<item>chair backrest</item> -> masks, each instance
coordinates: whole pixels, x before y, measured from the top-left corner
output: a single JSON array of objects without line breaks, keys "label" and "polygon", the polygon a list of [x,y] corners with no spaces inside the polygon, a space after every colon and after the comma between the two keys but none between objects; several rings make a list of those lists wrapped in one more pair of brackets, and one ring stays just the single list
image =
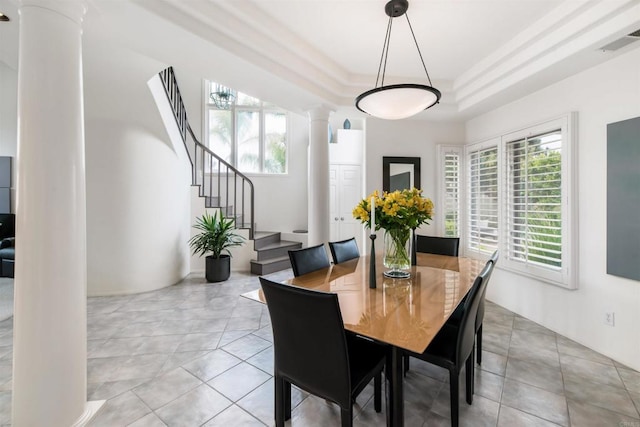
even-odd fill
[{"label": "chair backrest", "polygon": [[464,302],[464,310],[459,328],[457,343],[457,359],[456,364],[460,367],[471,353],[475,339],[477,314],[479,305],[493,270],[493,263],[487,262],[480,274],[476,278]]},{"label": "chair backrest", "polygon": [[[476,318],[476,331],[482,325],[484,317],[485,309],[485,298],[487,286],[485,288],[481,296],[481,297]],[[499,257],[499,250],[495,250],[488,262],[492,264],[492,268],[495,267]]]},{"label": "chair backrest", "polygon": [[458,256],[459,252],[459,238],[447,237],[436,237],[432,236],[416,235],[416,252],[428,253],[441,255]]},{"label": "chair backrest", "polygon": [[297,277],[304,274],[328,267],[330,266],[330,262],[323,244],[296,250],[291,250],[288,252],[294,275]]},{"label": "chair backrest", "polygon": [[355,237],[353,238],[344,240],[336,242],[329,242],[329,246],[332,257],[334,264],[338,264],[352,259],[360,257],[359,251]]},{"label": "chair backrest", "polygon": [[15,237],[15,214],[7,213],[2,213],[0,216],[0,240],[6,238],[11,237]]},{"label": "chair backrest", "polygon": [[347,407],[351,404],[351,390],[347,343],[337,295],[332,293],[321,292],[273,282],[260,276],[261,284],[270,314],[274,343],[274,371],[285,379],[314,394]]}]

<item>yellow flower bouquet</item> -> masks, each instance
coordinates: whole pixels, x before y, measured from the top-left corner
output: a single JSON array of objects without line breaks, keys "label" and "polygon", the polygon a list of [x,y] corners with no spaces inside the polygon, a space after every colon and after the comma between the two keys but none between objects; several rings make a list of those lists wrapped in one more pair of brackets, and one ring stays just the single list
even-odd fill
[{"label": "yellow flower bouquet", "polygon": [[384,192],[381,196],[377,190],[366,198],[360,201],[353,211],[354,218],[371,228],[370,218],[371,206],[371,199],[374,198],[375,210],[376,230],[381,228],[387,230],[402,228],[414,229],[423,224],[428,224],[432,217],[434,207],[432,201],[428,198],[422,197],[421,190],[413,188],[411,189],[399,190],[392,192]]},{"label": "yellow flower bouquet", "polygon": [[381,195],[376,191],[358,203],[353,212],[354,217],[371,229],[371,202],[373,198],[375,214],[375,230],[385,229],[385,251],[384,266],[392,269],[391,274],[395,271],[397,275],[388,274],[392,277],[406,277],[406,272],[401,275],[400,271],[408,269],[411,263],[410,254],[410,238],[411,230],[416,228],[423,224],[428,224],[432,217],[434,205],[431,200],[422,196],[421,190],[414,188],[410,189],[400,190],[392,192],[385,192]]}]

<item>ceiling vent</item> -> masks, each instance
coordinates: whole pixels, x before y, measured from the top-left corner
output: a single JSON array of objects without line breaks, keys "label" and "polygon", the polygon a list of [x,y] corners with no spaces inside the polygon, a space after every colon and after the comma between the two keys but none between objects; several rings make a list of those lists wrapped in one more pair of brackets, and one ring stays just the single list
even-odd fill
[{"label": "ceiling vent", "polygon": [[627,45],[636,41],[640,40],[640,29],[635,31],[600,48],[600,50],[607,51],[614,51],[619,49]]}]

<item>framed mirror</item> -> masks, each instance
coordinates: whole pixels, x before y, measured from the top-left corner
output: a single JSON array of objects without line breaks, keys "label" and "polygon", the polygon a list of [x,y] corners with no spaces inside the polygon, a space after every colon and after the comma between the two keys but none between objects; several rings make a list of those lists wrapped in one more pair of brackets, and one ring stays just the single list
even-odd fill
[{"label": "framed mirror", "polygon": [[383,157],[383,191],[388,191],[390,192],[398,190],[409,189],[413,187],[421,189],[420,166],[420,157]]}]

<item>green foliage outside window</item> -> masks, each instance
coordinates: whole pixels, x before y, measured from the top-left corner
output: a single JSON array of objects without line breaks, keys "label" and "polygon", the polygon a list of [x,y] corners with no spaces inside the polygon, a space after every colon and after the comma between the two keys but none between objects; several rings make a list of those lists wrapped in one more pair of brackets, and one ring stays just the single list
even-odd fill
[{"label": "green foliage outside window", "polygon": [[516,256],[529,261],[557,268],[561,267],[562,243],[562,220],[561,211],[562,207],[561,180],[561,152],[557,149],[549,149],[540,138],[534,138],[527,141],[521,141],[513,144],[511,151],[515,157],[520,156],[527,160],[513,162],[510,166],[513,167],[512,178],[513,227],[512,231],[513,245],[516,251],[520,250]]},{"label": "green foliage outside window", "polygon": [[253,173],[283,174],[287,172],[287,131],[288,121],[286,113],[274,106],[237,91],[237,98],[229,110],[218,109],[214,104],[208,103],[209,117],[209,148],[228,162],[234,165],[242,172]]}]

